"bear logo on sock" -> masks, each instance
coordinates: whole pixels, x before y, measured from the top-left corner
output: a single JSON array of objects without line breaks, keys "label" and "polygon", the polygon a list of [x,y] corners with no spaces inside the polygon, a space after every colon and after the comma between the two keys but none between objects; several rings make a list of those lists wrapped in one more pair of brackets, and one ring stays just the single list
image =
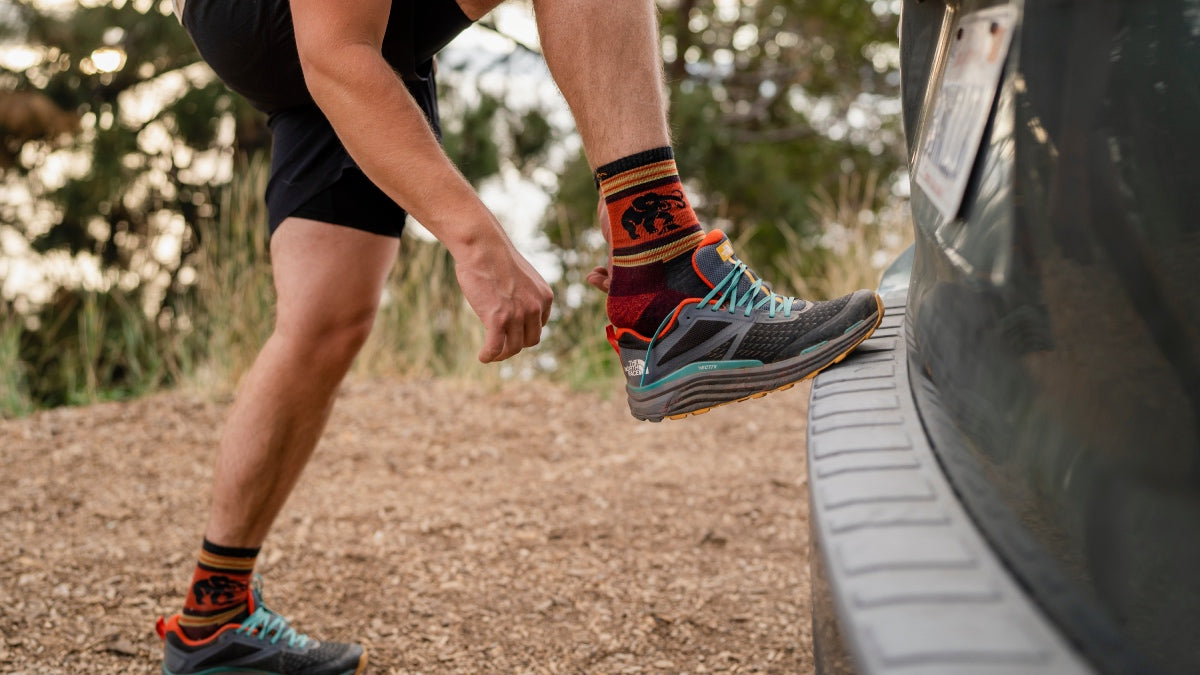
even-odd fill
[{"label": "bear logo on sock", "polygon": [[206,595],[210,605],[218,606],[229,603],[245,594],[247,588],[246,584],[224,576],[216,575],[197,581],[191,589],[197,603],[204,604]]},{"label": "bear logo on sock", "polygon": [[677,208],[687,208],[687,203],[681,190],[676,190],[667,194],[649,192],[635,197],[621,219],[622,225],[632,240],[640,239],[639,226],[647,234],[657,234],[660,230],[664,232],[678,229],[671,211]]}]

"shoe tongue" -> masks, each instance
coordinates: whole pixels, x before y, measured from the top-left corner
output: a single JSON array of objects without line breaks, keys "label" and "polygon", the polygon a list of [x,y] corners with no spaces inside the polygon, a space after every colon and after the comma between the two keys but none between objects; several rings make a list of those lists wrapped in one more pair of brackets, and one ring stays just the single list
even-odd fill
[{"label": "shoe tongue", "polygon": [[[727,277],[741,262],[735,254],[729,238],[719,229],[714,229],[708,233],[693,256],[694,267],[708,286],[714,287]],[[738,280],[737,294],[740,299],[750,292],[750,287],[758,279],[746,268]],[[765,291],[759,289],[760,295]]]}]

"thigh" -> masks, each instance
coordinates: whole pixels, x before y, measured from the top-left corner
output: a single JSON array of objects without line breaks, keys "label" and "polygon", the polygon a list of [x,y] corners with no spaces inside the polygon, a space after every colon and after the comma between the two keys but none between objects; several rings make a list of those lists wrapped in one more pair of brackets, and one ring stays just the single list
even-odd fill
[{"label": "thigh", "polygon": [[271,241],[271,258],[277,297],[276,332],[292,337],[312,337],[332,332],[346,326],[372,322],[387,276],[396,259],[399,243],[398,239],[302,218],[288,218]]}]

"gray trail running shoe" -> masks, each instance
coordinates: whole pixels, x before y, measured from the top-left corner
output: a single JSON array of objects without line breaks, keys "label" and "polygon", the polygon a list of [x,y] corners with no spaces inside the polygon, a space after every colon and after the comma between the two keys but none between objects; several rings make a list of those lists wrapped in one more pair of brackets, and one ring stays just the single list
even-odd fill
[{"label": "gray trail running shoe", "polygon": [[626,377],[628,401],[634,417],[655,422],[700,414],[718,405],[762,396],[771,391],[787,388],[842,360],[873,333],[884,315],[879,295],[866,289],[829,301],[813,302],[775,294],[735,256],[730,242],[720,230],[711,231],[691,257],[691,266],[709,293],[681,302],[650,339],[631,330],[609,327],[609,339],[619,354]]},{"label": "gray trail running shoe", "polygon": [[357,675],[365,671],[368,656],[360,645],[316,641],[296,632],[284,618],[262,605],[260,579],[256,578],[249,603],[250,615],[240,623],[227,624],[211,637],[198,641],[189,640],[178,625],[179,614],[158,620],[157,631],[165,646],[162,673],[166,675],[214,675],[218,673],[243,673],[293,675]]}]

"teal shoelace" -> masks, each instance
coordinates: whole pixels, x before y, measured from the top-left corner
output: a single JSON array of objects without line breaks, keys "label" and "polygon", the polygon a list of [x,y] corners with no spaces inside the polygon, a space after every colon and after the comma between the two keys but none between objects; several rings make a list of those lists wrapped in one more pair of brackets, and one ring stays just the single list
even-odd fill
[{"label": "teal shoelace", "polygon": [[253,636],[259,639],[268,641],[272,644],[278,643],[281,639],[285,640],[289,647],[304,648],[307,644],[308,640],[307,636],[296,632],[289,624],[285,618],[260,605],[250,617],[236,630],[240,633]]},{"label": "teal shoelace", "polygon": [[[770,318],[774,318],[781,309],[785,317],[790,317],[795,297],[778,295],[765,286],[763,280],[748,272],[747,265],[739,262],[701,301],[701,305],[707,305],[716,298],[717,302],[711,306],[711,311],[719,311],[727,305],[729,313],[735,313],[739,308],[744,307],[744,316],[748,317],[757,309],[767,306]],[[738,296],[738,286],[742,274],[747,274],[756,281],[750,286],[748,293]],[[755,302],[760,293],[764,296]]]},{"label": "teal shoelace", "polygon": [[255,610],[242,624],[236,631],[275,644],[284,639],[289,647],[304,648],[308,642],[308,637],[295,631],[286,619],[263,605],[261,592],[262,578],[260,574],[255,574],[252,581],[252,591]]}]

